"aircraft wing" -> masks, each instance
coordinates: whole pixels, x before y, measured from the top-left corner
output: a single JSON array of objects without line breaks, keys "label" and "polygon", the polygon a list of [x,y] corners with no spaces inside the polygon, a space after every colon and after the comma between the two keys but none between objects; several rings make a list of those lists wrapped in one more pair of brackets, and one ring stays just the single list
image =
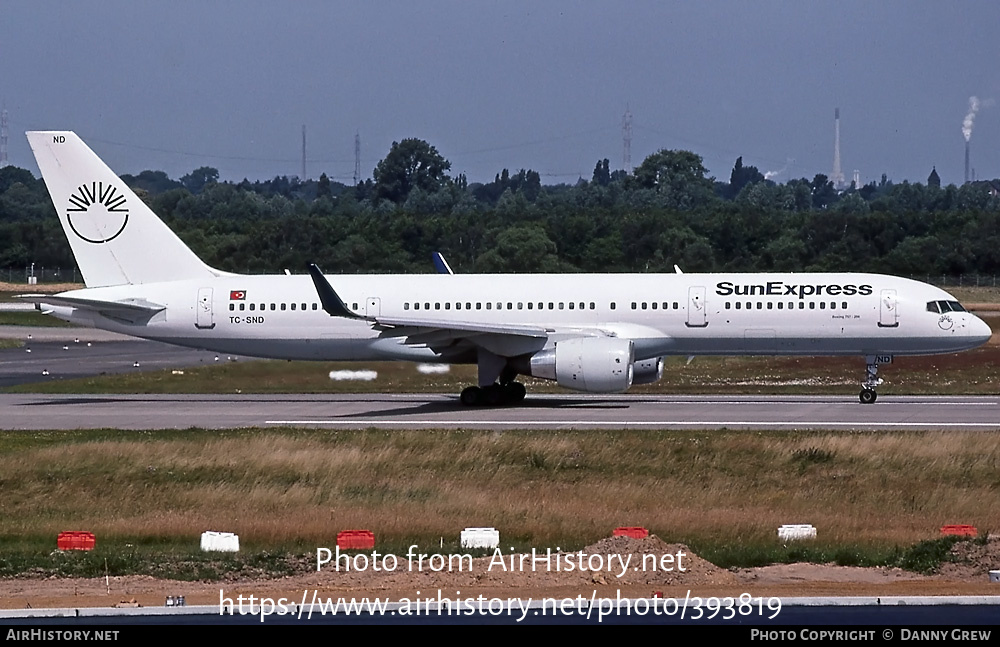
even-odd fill
[{"label": "aircraft wing", "polygon": [[44,294],[29,294],[16,297],[40,306],[48,305],[53,306],[66,306],[94,312],[111,319],[131,324],[145,324],[155,315],[164,310],[166,306],[150,302],[143,299],[127,299],[119,301],[107,301],[65,296]]},{"label": "aircraft wing", "polygon": [[403,344],[428,347],[438,352],[443,352],[456,346],[468,344],[485,348],[499,355],[512,356],[541,350],[552,336],[567,337],[586,337],[615,336],[615,333],[595,328],[572,328],[560,329],[535,325],[490,323],[455,320],[442,320],[415,318],[371,317],[360,315],[348,309],[316,265],[310,264],[309,270],[325,311],[332,316],[359,319],[370,322],[383,338],[402,338]]}]

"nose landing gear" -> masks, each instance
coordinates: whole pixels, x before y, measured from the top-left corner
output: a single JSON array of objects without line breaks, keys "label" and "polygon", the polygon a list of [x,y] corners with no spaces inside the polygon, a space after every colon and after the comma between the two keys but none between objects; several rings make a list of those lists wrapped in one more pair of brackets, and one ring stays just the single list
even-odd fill
[{"label": "nose landing gear", "polygon": [[874,389],[884,381],[878,377],[878,364],[875,357],[871,356],[866,358],[866,378],[862,385],[862,389],[860,392],[859,397],[861,404],[871,404],[876,402],[877,398],[877,393]]}]

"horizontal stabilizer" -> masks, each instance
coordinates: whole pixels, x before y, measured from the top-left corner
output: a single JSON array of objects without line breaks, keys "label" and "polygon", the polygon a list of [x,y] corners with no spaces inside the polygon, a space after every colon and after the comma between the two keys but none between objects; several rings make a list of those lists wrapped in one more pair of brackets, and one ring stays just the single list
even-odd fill
[{"label": "horizontal stabilizer", "polygon": [[150,302],[143,299],[126,299],[119,301],[107,301],[57,295],[37,294],[20,295],[16,298],[40,305],[57,306],[66,306],[88,311],[94,312],[110,319],[131,324],[145,324],[155,315],[164,310],[166,306]]}]

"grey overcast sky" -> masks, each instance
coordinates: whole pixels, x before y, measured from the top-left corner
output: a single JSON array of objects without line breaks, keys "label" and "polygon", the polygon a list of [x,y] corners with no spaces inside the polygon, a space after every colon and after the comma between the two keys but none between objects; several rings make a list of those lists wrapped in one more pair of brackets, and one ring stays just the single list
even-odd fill
[{"label": "grey overcast sky", "polygon": [[307,177],[323,173],[349,183],[354,172],[354,137],[361,134],[361,175],[367,178],[395,139],[424,138],[473,182],[490,180],[502,169],[535,168],[547,184],[590,178],[597,159],[609,158],[613,170],[623,166],[622,117],[628,104],[633,116],[631,155],[633,167],[658,149],[689,149],[702,156],[711,174],[727,181],[737,155],[763,172],[783,170],[777,180],[832,172],[834,107],[841,108],[841,166],[848,180],[857,168],[864,183],[881,177],[924,182],[934,165],[945,183],[962,183],[964,164],[963,121],[973,94],[983,100],[971,138],[972,164],[979,178],[1000,177],[1000,1],[945,2],[864,0],[763,2],[422,1],[418,2],[94,1],[4,0],[0,6],[0,99],[10,115],[9,162],[38,172],[22,131],[34,129],[75,130],[119,174],[157,168],[176,178],[202,165],[217,167],[226,181],[301,174],[301,127],[307,126]]}]

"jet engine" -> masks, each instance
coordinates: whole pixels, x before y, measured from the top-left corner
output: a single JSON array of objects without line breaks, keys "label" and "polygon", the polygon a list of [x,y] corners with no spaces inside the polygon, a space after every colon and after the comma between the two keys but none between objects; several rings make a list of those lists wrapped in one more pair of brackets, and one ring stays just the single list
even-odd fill
[{"label": "jet engine", "polygon": [[633,384],[645,384],[658,382],[663,377],[663,358],[658,357],[635,362],[633,369]]},{"label": "jet engine", "polygon": [[554,348],[546,349],[531,356],[529,375],[557,381],[560,386],[573,390],[597,393],[625,392],[633,382],[634,351],[631,340],[615,338],[575,338],[556,342]]}]

